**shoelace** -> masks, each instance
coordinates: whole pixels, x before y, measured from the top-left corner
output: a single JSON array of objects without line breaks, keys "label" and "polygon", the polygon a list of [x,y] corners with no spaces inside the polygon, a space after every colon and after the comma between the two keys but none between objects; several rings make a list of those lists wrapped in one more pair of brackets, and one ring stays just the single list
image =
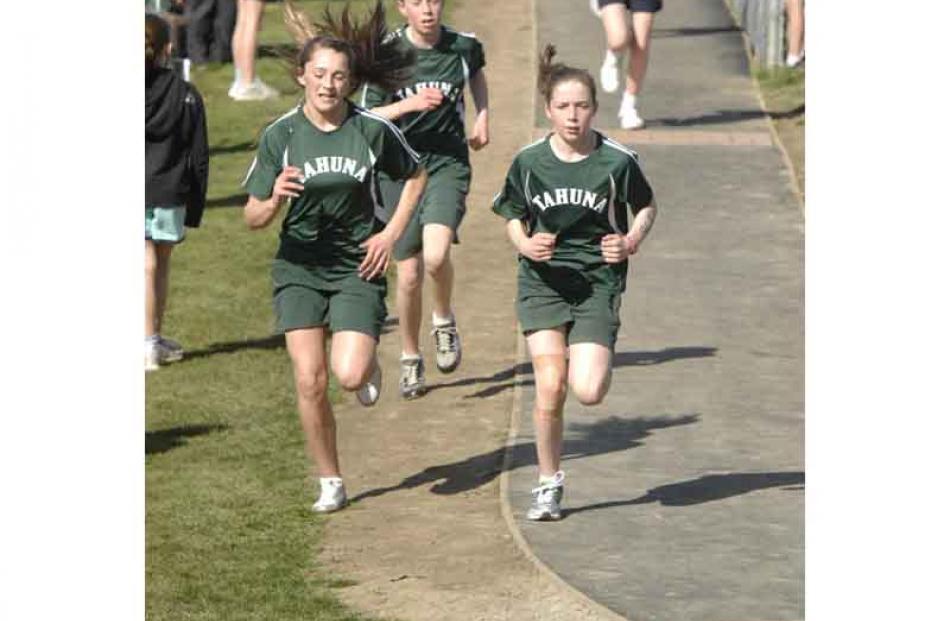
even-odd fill
[{"label": "shoelace", "polygon": [[457,327],[453,325],[436,327],[431,332],[435,335],[437,347],[440,353],[446,353],[455,351],[457,339]]},{"label": "shoelace", "polygon": [[550,502],[553,498],[554,493],[558,488],[562,486],[564,478],[563,472],[559,471],[554,478],[532,490],[532,494],[536,494],[539,502]]},{"label": "shoelace", "polygon": [[404,375],[403,378],[406,385],[413,385],[419,383],[420,361],[416,360],[403,362]]}]

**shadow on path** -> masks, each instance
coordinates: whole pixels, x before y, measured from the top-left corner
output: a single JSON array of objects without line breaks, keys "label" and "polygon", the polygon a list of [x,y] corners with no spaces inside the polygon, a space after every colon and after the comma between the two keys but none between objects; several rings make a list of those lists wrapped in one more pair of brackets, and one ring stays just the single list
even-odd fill
[{"label": "shadow on path", "polygon": [[671,28],[661,28],[653,29],[651,36],[654,38],[667,38],[685,36],[691,36],[708,35],[741,32],[741,29],[734,25],[730,26],[712,27],[693,27]]},{"label": "shadow on path", "polygon": [[564,517],[577,513],[601,509],[657,502],[665,506],[687,506],[720,500],[758,490],[785,486],[786,490],[795,491],[804,490],[805,472],[768,472],[766,473],[739,473],[708,475],[683,482],[665,485],[652,489],[642,496],[628,500],[602,502],[581,507],[563,509],[562,513]]},{"label": "shadow on path", "polygon": [[[691,424],[700,420],[696,413],[678,416],[644,417],[629,419],[615,416],[589,423],[571,423],[566,430],[562,456],[563,461],[630,449],[642,444],[641,440],[651,435],[654,430]],[[357,502],[365,498],[380,496],[389,492],[431,484],[429,491],[436,494],[452,495],[473,490],[495,479],[502,471],[505,447],[501,446],[494,450],[451,463],[429,467],[404,479],[396,485],[368,490],[352,498],[350,502]],[[511,447],[512,455],[510,470],[537,464],[534,442],[521,442]]]},{"label": "shadow on path", "polygon": [[[534,386],[534,381],[529,377],[533,374],[531,362],[522,362],[489,376],[463,378],[448,382],[430,384],[428,388],[429,392],[445,388],[486,384],[492,385],[465,396],[466,399],[489,397],[517,386]],[[717,347],[691,346],[689,347],[671,347],[656,351],[641,351],[619,352],[614,355],[612,365],[614,369],[627,366],[639,366],[659,364],[674,360],[711,357],[717,353]]]},{"label": "shadow on path", "polygon": [[191,425],[153,431],[145,431],[145,454],[149,455],[163,453],[186,444],[186,439],[211,433],[222,431],[229,428],[225,425],[219,424],[215,425]]},{"label": "shadow on path", "polygon": [[649,119],[655,124],[671,127],[687,127],[696,125],[730,123],[739,122],[751,119],[769,118],[774,119],[787,119],[804,115],[806,105],[802,104],[789,110],[772,112],[757,109],[723,110],[691,117],[684,118],[668,117]]}]

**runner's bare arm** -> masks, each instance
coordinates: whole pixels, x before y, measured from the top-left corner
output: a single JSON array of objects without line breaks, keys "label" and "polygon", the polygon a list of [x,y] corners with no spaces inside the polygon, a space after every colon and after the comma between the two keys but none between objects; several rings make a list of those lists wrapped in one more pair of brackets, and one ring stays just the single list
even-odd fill
[{"label": "runner's bare arm", "polygon": [[546,261],[552,259],[556,238],[555,234],[548,233],[536,233],[532,236],[528,236],[520,219],[509,219],[506,225],[508,237],[519,253],[534,261]]},{"label": "runner's bare arm", "polygon": [[275,181],[272,193],[268,199],[262,200],[250,195],[244,209],[244,220],[251,230],[263,228],[270,224],[287,198],[297,197],[304,187],[299,181],[302,175],[302,170],[289,166],[284,168]]},{"label": "runner's bare arm", "polygon": [[479,150],[488,144],[490,140],[489,133],[489,102],[487,81],[484,68],[471,77],[469,84],[475,107],[475,119],[469,141],[470,147],[474,150]]},{"label": "runner's bare arm", "polygon": [[444,97],[442,90],[435,88],[422,88],[414,96],[400,100],[388,105],[375,107],[370,109],[371,112],[387,119],[393,121],[411,112],[426,111],[434,109],[440,105]]},{"label": "runner's bare arm", "polygon": [[370,280],[385,272],[389,264],[395,242],[399,239],[408,223],[425,188],[427,180],[427,174],[424,167],[420,165],[414,174],[406,180],[395,212],[384,229],[364,242],[362,246],[366,249],[367,253],[359,268],[359,277]]},{"label": "runner's bare arm", "polygon": [[655,200],[648,205],[637,212],[629,232],[626,236],[627,241],[632,250],[629,254],[633,254],[649,233],[655,220],[657,213],[657,206]]}]

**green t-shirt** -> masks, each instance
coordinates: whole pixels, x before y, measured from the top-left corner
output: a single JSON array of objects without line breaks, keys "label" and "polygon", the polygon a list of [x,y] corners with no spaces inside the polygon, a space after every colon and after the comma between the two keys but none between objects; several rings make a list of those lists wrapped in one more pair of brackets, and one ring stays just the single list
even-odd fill
[{"label": "green t-shirt", "polygon": [[377,177],[380,171],[397,180],[413,175],[419,166],[419,158],[400,131],[389,121],[348,102],[345,120],[335,131],[324,132],[310,122],[299,105],[264,129],[256,156],[249,169],[244,184],[249,194],[263,201],[271,197],[275,180],[285,166],[294,166],[303,171],[305,189],[290,202],[282,224],[278,257],[317,268],[329,280],[352,276],[366,254],[360,244],[381,229],[386,218],[379,197]]},{"label": "green t-shirt", "polygon": [[579,162],[564,162],[555,155],[550,145],[551,135],[523,148],[516,156],[510,168],[502,191],[494,198],[492,210],[508,220],[517,219],[527,223],[529,235],[539,232],[555,233],[557,237],[553,258],[547,262],[535,262],[521,255],[519,274],[529,277],[549,271],[553,268],[566,268],[580,275],[593,287],[606,286],[610,292],[622,292],[625,288],[627,261],[611,265],[604,262],[600,246],[601,239],[609,233],[628,233],[628,208],[635,213],[652,202],[653,192],[640,167],[637,154],[624,146],[595,131],[597,145],[589,156]]},{"label": "green t-shirt", "polygon": [[357,92],[357,100],[362,107],[370,108],[390,104],[413,96],[422,88],[440,88],[445,96],[440,106],[433,110],[409,113],[394,121],[406,135],[411,146],[419,152],[453,156],[468,162],[468,150],[464,127],[464,89],[467,81],[485,66],[483,47],[473,34],[458,32],[442,25],[440,40],[432,49],[415,47],[408,38],[408,26],[404,26],[387,36],[396,38],[405,46],[415,49],[417,60],[408,84],[395,93],[388,93],[367,83]]}]

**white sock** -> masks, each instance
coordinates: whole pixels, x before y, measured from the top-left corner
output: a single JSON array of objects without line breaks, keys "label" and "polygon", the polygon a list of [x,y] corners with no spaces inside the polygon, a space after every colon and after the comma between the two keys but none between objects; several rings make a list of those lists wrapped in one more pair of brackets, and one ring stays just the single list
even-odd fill
[{"label": "white sock", "polygon": [[402,351],[400,359],[402,361],[408,361],[417,360],[421,359],[421,354],[408,354]]},{"label": "white sock", "polygon": [[619,64],[619,57],[616,53],[609,49],[607,49],[605,55],[604,64],[615,65]]},{"label": "white sock", "polygon": [[622,96],[621,105],[621,109],[635,109],[636,107],[637,96],[629,93],[625,90]]},{"label": "white sock", "polygon": [[432,317],[432,323],[434,327],[441,327],[449,325],[454,322],[454,315],[450,315],[449,317],[442,317],[438,316],[434,311]]},{"label": "white sock", "polygon": [[321,485],[323,484],[327,484],[342,485],[342,477],[320,477],[320,481]]},{"label": "white sock", "polygon": [[539,475],[538,482],[542,485],[546,483],[554,482],[558,477],[559,473],[560,474],[563,482],[563,472],[559,471],[554,474],[549,476]]},{"label": "white sock", "polygon": [[159,333],[156,333],[152,335],[145,337],[145,345],[154,345],[159,343],[161,337]]}]

